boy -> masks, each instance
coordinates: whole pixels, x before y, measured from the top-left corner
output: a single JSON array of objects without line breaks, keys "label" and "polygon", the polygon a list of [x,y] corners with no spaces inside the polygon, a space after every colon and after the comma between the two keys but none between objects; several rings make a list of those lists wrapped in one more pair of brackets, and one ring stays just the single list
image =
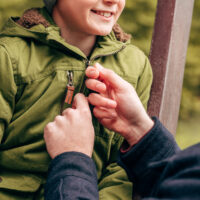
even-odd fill
[{"label": "boy", "polygon": [[[104,67],[112,69],[135,87],[138,94],[145,107],[148,101],[152,78],[151,68],[147,58],[144,54],[130,43],[128,35],[122,32],[119,26],[115,24],[125,5],[125,0],[50,0],[45,2],[46,8],[40,9],[33,9],[26,11],[22,17],[9,19],[1,33],[0,38],[0,124],[1,147],[0,156],[0,198],[5,200],[42,199],[48,166],[50,159],[46,151],[43,136],[43,130],[46,124],[51,121],[65,109],[71,106],[71,98],[79,91],[88,96],[89,92],[84,85],[84,72],[86,67],[97,62],[101,63]],[[100,199],[131,199],[131,185],[122,169],[116,163],[118,150],[123,140],[120,136],[110,131],[99,124],[97,119],[93,117],[93,122],[96,137],[93,158],[97,166]]]}]

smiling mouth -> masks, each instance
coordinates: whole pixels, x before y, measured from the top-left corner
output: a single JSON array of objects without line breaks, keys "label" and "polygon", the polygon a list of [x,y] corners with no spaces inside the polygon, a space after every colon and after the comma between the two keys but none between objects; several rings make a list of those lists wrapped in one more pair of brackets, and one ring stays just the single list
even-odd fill
[{"label": "smiling mouth", "polygon": [[94,10],[90,10],[93,12],[98,15],[108,18],[112,16],[114,14],[112,12],[100,11]]}]

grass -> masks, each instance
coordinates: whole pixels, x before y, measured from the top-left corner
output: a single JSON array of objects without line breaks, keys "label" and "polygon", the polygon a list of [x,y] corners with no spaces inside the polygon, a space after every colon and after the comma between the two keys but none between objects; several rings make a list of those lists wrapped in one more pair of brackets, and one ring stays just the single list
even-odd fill
[{"label": "grass", "polygon": [[187,147],[197,143],[200,142],[200,118],[196,119],[191,119],[187,121],[182,121],[180,120],[178,124],[176,136],[175,137],[177,142],[181,148],[182,149],[186,148]]}]

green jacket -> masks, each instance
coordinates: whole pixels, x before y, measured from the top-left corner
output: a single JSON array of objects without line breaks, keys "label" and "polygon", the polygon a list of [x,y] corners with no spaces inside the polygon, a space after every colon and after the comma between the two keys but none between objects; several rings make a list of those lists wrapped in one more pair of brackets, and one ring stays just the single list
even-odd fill
[{"label": "green jacket", "polygon": [[[92,65],[96,62],[100,63],[105,67],[113,70],[135,87],[138,94],[145,107],[148,101],[152,79],[152,71],[147,57],[136,47],[130,44],[130,40],[126,41],[128,36],[122,32],[120,28],[116,26],[114,31],[108,36],[98,38],[95,48],[89,59],[76,47],[66,43],[60,35],[59,28],[55,26],[45,9],[36,10],[36,8],[28,11],[20,18],[10,18],[6,24],[0,35],[0,139],[1,143],[0,148],[0,199],[7,200],[25,200],[34,199],[38,200],[43,199],[43,187],[45,183],[50,158],[46,152],[45,143],[43,139],[43,130],[46,124],[54,120],[55,116],[59,114],[69,79],[67,73],[72,71],[73,77],[73,83],[75,87],[75,93],[80,92],[81,88],[84,93],[88,95],[88,91],[84,86],[84,73],[88,64]],[[112,200],[117,199],[131,199],[132,191],[132,185],[128,180],[124,170],[117,165],[116,162],[118,151],[123,140],[119,135],[106,129],[93,117],[93,121],[96,137],[93,158],[96,164],[98,175],[100,199]],[[64,105],[65,108],[70,106]]]}]

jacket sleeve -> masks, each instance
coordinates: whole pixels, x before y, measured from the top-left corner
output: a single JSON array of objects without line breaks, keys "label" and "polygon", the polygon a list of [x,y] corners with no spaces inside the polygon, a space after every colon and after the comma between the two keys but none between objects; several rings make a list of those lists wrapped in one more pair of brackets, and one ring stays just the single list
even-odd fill
[{"label": "jacket sleeve", "polygon": [[154,118],[155,124],[152,130],[137,144],[128,152],[124,154],[120,153],[119,164],[125,168],[131,181],[134,181],[135,185],[134,190],[146,200],[167,199],[198,199],[200,195],[200,149],[200,143],[183,151],[180,150],[175,141],[173,137],[163,126],[158,119]]},{"label": "jacket sleeve", "polygon": [[161,161],[156,163],[152,163],[151,170],[157,171],[160,170],[161,174],[160,178],[157,182],[153,188],[152,192],[151,197],[147,196],[143,199],[148,200],[157,200],[166,199],[170,200],[183,199],[199,199],[200,197],[200,144],[197,144],[181,152],[180,152],[173,156]]},{"label": "jacket sleeve", "polygon": [[11,120],[14,108],[15,102],[15,96],[17,89],[14,79],[14,76],[12,63],[10,58],[6,50],[3,46],[0,45],[0,143],[1,143],[5,129],[8,125]]},{"label": "jacket sleeve", "polygon": [[73,199],[98,200],[99,198],[97,184],[97,177],[96,168],[94,163],[91,158],[84,154],[77,152],[66,152],[56,157],[51,163],[49,167],[47,182],[45,186],[45,200],[64,200]]}]

